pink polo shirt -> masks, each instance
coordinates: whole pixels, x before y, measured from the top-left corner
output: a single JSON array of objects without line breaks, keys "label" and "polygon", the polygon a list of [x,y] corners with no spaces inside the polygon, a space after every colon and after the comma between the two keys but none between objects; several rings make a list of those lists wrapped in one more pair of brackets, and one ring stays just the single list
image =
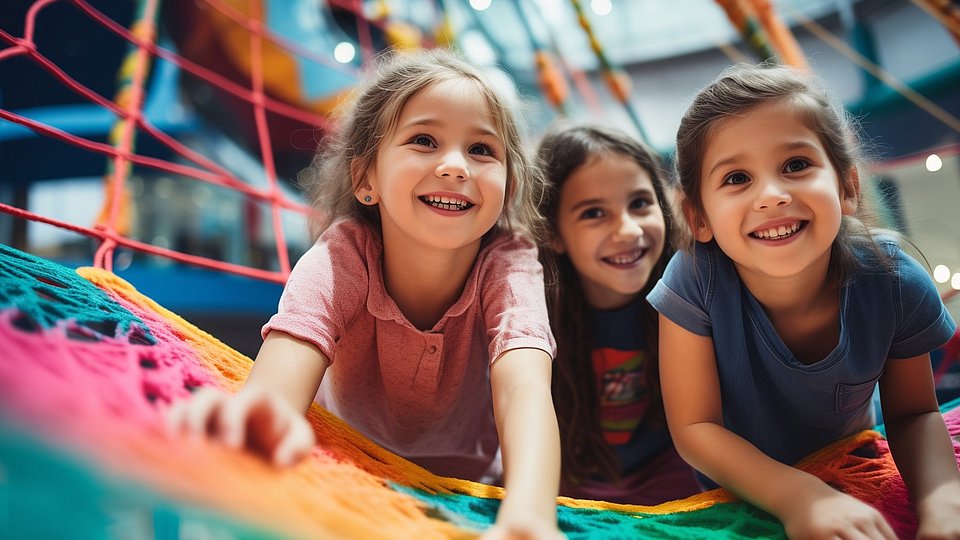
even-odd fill
[{"label": "pink polo shirt", "polygon": [[544,296],[543,276],[535,247],[525,238],[500,235],[482,247],[460,297],[429,332],[416,329],[406,318],[385,290],[381,268],[382,248],[380,237],[360,222],[350,220],[334,223],[296,264],[280,300],[278,311],[262,329],[263,336],[275,329],[312,343],[331,360],[318,393],[319,403],[382,446],[438,474],[476,480],[498,470],[497,453],[499,446],[492,406],[489,372],[490,363],[505,351],[518,348],[537,348],[554,356],[555,344],[549,325]]}]

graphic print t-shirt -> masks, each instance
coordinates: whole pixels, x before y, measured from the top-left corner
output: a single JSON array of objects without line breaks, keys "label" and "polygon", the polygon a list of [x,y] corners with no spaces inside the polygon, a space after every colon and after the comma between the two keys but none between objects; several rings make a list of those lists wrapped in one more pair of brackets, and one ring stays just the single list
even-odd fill
[{"label": "graphic print t-shirt", "polygon": [[640,315],[645,299],[639,298],[627,306],[614,310],[591,310],[594,341],[592,360],[597,381],[600,404],[601,425],[606,442],[611,445],[621,461],[623,473],[630,473],[669,446],[670,439],[665,423],[648,418],[652,393],[649,384],[648,370],[655,369],[656,358],[649,358],[644,348],[646,344],[645,328],[640,324]]}]

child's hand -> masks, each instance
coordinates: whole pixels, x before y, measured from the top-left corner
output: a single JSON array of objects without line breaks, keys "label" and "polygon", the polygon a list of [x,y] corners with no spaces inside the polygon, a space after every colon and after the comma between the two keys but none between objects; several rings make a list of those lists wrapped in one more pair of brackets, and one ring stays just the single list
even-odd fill
[{"label": "child's hand", "polygon": [[281,466],[291,465],[308,454],[315,444],[314,432],[304,416],[285,401],[265,392],[245,389],[232,396],[218,390],[205,388],[198,391],[189,399],[175,403],[167,412],[167,425],[171,432],[197,437],[208,436],[232,448],[244,447],[253,450]]},{"label": "child's hand", "polygon": [[917,533],[918,540],[956,540],[960,539],[960,500],[940,500],[918,509],[919,527]]},{"label": "child's hand", "polygon": [[868,539],[897,540],[895,533],[885,519],[877,510],[853,497],[834,490],[824,485],[829,492],[820,492],[811,501],[801,496],[792,510],[782,517],[783,524],[788,537],[792,539]]},{"label": "child's hand", "polygon": [[556,523],[546,520],[535,520],[531,519],[521,520],[510,520],[498,519],[496,524],[485,531],[480,540],[563,540],[567,537],[558,530]]}]

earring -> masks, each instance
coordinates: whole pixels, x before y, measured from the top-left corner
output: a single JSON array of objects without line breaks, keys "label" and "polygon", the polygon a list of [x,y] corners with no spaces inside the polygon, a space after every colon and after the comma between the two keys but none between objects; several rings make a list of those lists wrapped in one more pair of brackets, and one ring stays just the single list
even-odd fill
[{"label": "earring", "polygon": [[369,203],[372,201],[372,197],[370,195],[366,195],[363,200],[364,200],[365,203]]}]

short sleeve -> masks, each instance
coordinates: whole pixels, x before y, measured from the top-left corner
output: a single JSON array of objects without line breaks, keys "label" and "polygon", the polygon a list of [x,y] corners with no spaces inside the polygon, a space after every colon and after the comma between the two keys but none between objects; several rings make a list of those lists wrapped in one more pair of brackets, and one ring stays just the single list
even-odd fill
[{"label": "short sleeve", "polygon": [[264,338],[272,330],[281,331],[313,344],[332,362],[334,348],[349,323],[365,305],[369,281],[365,257],[365,243],[371,239],[362,224],[342,222],[330,227],[298,261],[292,271],[279,301],[278,312],[263,326],[261,333]]},{"label": "short sleeve", "polygon": [[678,325],[695,334],[708,337],[712,336],[712,326],[709,315],[709,299],[710,285],[713,281],[715,273],[707,252],[698,249],[696,257],[687,251],[678,251],[670,260],[661,279],[647,296],[648,302],[659,312]]},{"label": "short sleeve", "polygon": [[898,305],[898,326],[888,356],[892,358],[909,358],[927,353],[946,343],[956,331],[956,324],[945,307],[931,278],[922,266],[910,256],[898,249],[895,260],[899,294]]},{"label": "short sleeve", "polygon": [[537,256],[537,249],[530,241],[520,237],[498,239],[480,262],[482,266],[478,284],[489,345],[489,353],[491,362],[508,350],[520,348],[535,348],[545,351],[553,358],[556,354],[556,345],[550,326],[546,304],[543,271]]}]

